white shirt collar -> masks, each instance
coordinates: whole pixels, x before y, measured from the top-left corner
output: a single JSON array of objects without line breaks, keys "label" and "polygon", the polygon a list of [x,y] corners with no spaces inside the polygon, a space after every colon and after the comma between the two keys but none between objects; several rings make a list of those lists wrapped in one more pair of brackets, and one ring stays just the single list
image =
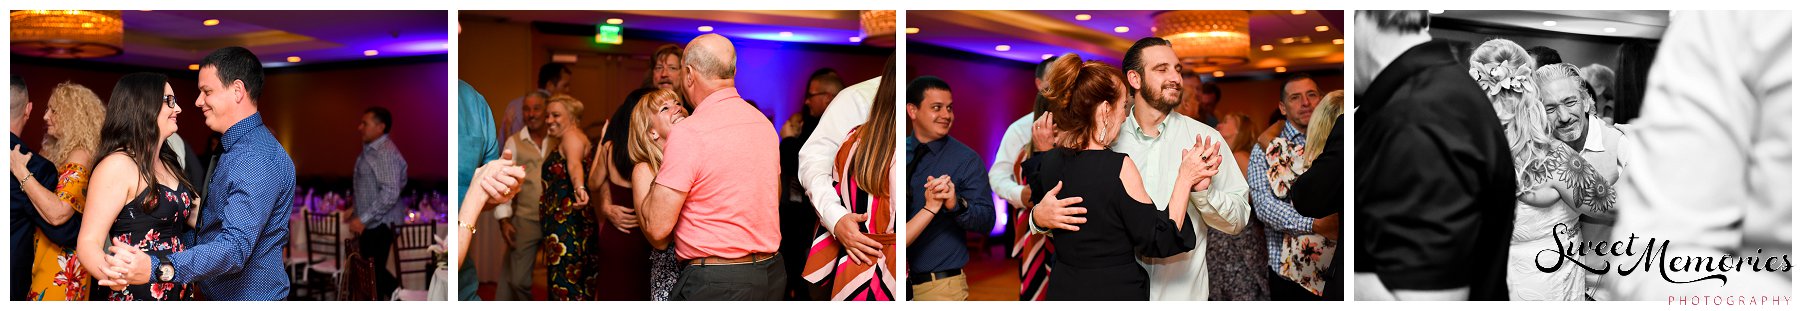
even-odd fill
[{"label": "white shirt collar", "polygon": [[1587,136],[1583,147],[1583,151],[1588,152],[1607,152],[1602,137],[1605,132],[1612,129],[1606,127],[1601,119],[1597,118],[1592,114],[1588,117]]}]

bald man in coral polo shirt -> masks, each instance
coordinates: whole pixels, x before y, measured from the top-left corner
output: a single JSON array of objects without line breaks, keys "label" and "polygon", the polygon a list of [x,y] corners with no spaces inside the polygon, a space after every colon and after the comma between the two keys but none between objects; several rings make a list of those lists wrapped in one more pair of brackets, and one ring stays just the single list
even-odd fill
[{"label": "bald man in coral polo shirt", "polygon": [[685,49],[683,78],[678,89],[697,104],[693,115],[673,126],[666,143],[665,158],[648,196],[638,205],[646,238],[659,250],[670,246],[672,240],[682,264],[679,280],[671,294],[671,300],[781,300],[786,281],[782,258],[776,253],[780,243],[778,177],[780,173],[778,137],[773,125],[757,110],[740,97],[734,85],[736,55],[730,41],[720,35],[708,34],[693,39]]}]

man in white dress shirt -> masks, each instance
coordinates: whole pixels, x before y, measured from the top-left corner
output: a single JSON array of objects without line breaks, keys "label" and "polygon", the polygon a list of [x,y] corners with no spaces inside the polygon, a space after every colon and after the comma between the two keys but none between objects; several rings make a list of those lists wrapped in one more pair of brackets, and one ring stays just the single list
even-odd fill
[{"label": "man in white dress shirt", "polygon": [[[989,184],[995,194],[1014,206],[1025,207],[1031,206],[1030,202],[1024,202],[1030,199],[1030,189],[1016,181],[1015,170],[1020,154],[1032,141],[1032,126],[1037,115],[1045,110],[1043,96],[1035,96],[1035,102],[1030,112],[1011,123],[1006,129],[988,173]],[[1038,64],[1035,70],[1035,94],[1044,88],[1043,79],[1046,67],[1057,58],[1047,58]]]},{"label": "man in white dress shirt", "polygon": [[[1621,142],[1627,138],[1624,133],[1607,122],[1598,118],[1594,109],[1599,104],[1591,94],[1596,94],[1580,75],[1578,68],[1568,63],[1544,65],[1535,71],[1531,78],[1539,87],[1538,96],[1548,113],[1548,124],[1553,137],[1569,145],[1594,167],[1611,188],[1617,184],[1626,160],[1619,148]],[[1604,219],[1583,215],[1580,230],[1583,241],[1609,241],[1614,219]],[[1604,293],[1594,290],[1601,275],[1584,272],[1585,281],[1591,300],[1611,300]],[[1582,260],[1595,268],[1607,259],[1595,254],[1585,254]]]},{"label": "man in white dress shirt", "polygon": [[[863,81],[842,89],[827,107],[813,133],[801,148],[798,161],[797,178],[805,189],[819,216],[820,224],[831,230],[831,234],[842,243],[858,243],[880,247],[879,243],[858,231],[854,223],[848,223],[842,228],[838,226],[840,219],[852,214],[849,208],[845,207],[833,186],[832,169],[836,155],[851,129],[864,123],[868,117],[882,78],[878,77]],[[876,258],[882,255],[879,249],[875,252],[862,253],[867,258]],[[859,252],[865,249],[856,247],[845,247],[846,251]],[[892,193],[906,193],[892,190]],[[894,185],[903,185],[897,181]]]},{"label": "man in white dress shirt", "polygon": [[537,260],[543,233],[539,208],[543,190],[542,167],[546,153],[559,144],[549,137],[544,115],[550,93],[543,90],[535,90],[523,97],[521,115],[524,121],[524,127],[508,136],[503,149],[513,151],[513,160],[525,170],[526,177],[520,180],[520,190],[512,199],[496,206],[493,213],[508,248],[502,276],[495,294],[497,300],[532,300],[531,290],[534,286],[533,269]]},{"label": "man in white dress shirt", "polygon": [[[1146,185],[1174,184],[1183,151],[1205,140],[1217,141],[1222,163],[1237,163],[1218,131],[1184,115],[1172,113],[1182,98],[1181,74],[1184,69],[1167,39],[1148,37],[1138,41],[1125,54],[1123,67],[1130,88],[1134,91],[1132,110],[1111,150],[1127,154],[1133,158]],[[1192,222],[1197,232],[1203,232],[1202,224],[1227,233],[1237,234],[1246,225],[1251,208],[1246,196],[1250,187],[1236,165],[1222,165],[1212,181],[1197,184],[1198,189],[1190,189],[1188,216],[1202,221]],[[1139,258],[1150,277],[1150,300],[1208,300],[1205,240],[1198,240],[1195,250],[1166,258]],[[1048,195],[1034,207],[1032,223],[1035,231],[1058,228],[1073,229],[1079,227],[1060,215],[1070,215],[1068,202]],[[1168,208],[1171,187],[1146,187],[1146,191],[1159,209]]]}]

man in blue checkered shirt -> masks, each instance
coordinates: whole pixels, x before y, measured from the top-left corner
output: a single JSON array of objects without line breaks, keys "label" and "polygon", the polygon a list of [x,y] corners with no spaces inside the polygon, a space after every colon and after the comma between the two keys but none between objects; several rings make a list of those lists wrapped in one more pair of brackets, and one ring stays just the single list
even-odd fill
[{"label": "man in blue checkered shirt", "polygon": [[[284,148],[264,125],[258,110],[258,97],[262,91],[263,73],[261,63],[253,53],[243,47],[227,47],[212,52],[201,62],[198,80],[201,95],[194,104],[205,115],[207,127],[222,134],[223,154],[209,182],[209,189],[191,240],[198,242],[184,251],[165,256],[150,257],[133,246],[117,244],[112,248],[113,258],[129,264],[115,267],[126,271],[124,280],[132,284],[143,284],[153,280],[193,284],[207,300],[282,300],[289,294],[289,279],[283,268],[283,251],[289,240],[289,218],[295,186],[294,164]],[[100,280],[102,286],[113,280]]]},{"label": "man in blue checkered shirt", "polygon": [[[1279,198],[1273,190],[1269,176],[1270,164],[1266,158],[1266,150],[1273,140],[1281,138],[1295,145],[1302,145],[1306,140],[1305,134],[1312,112],[1322,97],[1317,85],[1309,75],[1298,73],[1284,79],[1279,107],[1286,119],[1279,127],[1268,130],[1258,138],[1260,143],[1253,146],[1248,165],[1248,179],[1251,189],[1249,196],[1257,218],[1266,224],[1265,234],[1267,241],[1270,270],[1268,280],[1271,300],[1322,300],[1322,296],[1311,291],[1280,273],[1283,263],[1284,241],[1291,238],[1337,231],[1337,222],[1331,219],[1325,220],[1306,217],[1299,214],[1288,198]],[[1292,161],[1304,161],[1298,151]],[[1303,146],[1303,148],[1317,148],[1317,146]],[[1333,276],[1314,276],[1316,278]]]}]

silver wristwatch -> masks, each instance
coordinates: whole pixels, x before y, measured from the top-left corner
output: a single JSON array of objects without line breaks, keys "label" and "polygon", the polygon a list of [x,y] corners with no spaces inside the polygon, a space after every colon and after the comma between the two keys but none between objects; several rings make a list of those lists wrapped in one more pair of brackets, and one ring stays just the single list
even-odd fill
[{"label": "silver wristwatch", "polygon": [[157,273],[159,281],[164,282],[173,282],[174,268],[172,264],[168,259],[167,256],[159,255],[160,265],[156,268],[158,269]]}]

